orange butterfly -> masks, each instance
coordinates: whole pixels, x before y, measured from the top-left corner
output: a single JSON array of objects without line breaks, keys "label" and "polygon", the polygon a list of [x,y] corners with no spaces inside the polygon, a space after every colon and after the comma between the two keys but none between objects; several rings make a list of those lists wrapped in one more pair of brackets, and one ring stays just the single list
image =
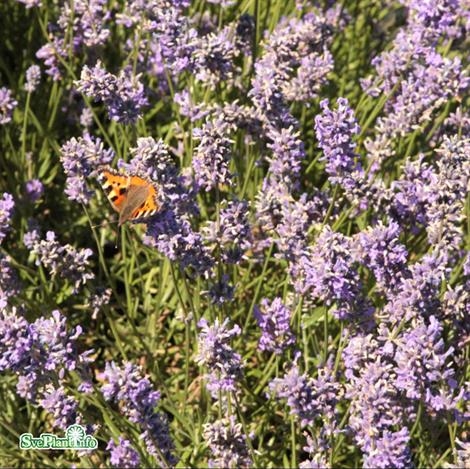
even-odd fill
[{"label": "orange butterfly", "polygon": [[147,218],[155,214],[160,209],[160,205],[158,201],[158,190],[154,183],[137,175],[120,173],[107,166],[99,168],[99,173],[98,178],[112,206],[119,214],[118,227],[129,220],[136,221]]}]

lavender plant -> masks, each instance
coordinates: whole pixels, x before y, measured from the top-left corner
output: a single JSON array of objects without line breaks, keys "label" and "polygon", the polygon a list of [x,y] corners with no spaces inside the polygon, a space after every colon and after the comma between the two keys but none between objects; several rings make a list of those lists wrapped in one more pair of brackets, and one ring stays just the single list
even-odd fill
[{"label": "lavender plant", "polygon": [[[139,0],[6,0],[1,3],[0,59],[0,467],[354,467],[377,468],[465,467],[468,463],[470,288],[470,99],[469,51],[470,6],[467,0],[347,0],[343,2]],[[27,450],[18,445],[22,434],[63,436],[74,427],[96,439],[97,447],[77,450]]]}]

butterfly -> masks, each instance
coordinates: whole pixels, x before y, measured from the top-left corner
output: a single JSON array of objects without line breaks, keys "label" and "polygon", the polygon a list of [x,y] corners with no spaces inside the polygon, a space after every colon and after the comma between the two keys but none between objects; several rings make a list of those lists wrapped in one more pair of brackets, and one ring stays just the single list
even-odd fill
[{"label": "butterfly", "polygon": [[159,211],[160,207],[158,199],[158,190],[156,185],[147,179],[133,174],[120,173],[107,166],[99,168],[98,179],[102,186],[114,210],[119,213],[118,227],[129,220],[138,221],[150,217]]}]

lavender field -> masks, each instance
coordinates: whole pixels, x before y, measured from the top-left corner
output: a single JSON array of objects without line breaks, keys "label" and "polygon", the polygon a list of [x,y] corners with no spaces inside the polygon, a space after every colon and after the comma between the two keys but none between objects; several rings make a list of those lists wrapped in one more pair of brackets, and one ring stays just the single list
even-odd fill
[{"label": "lavender field", "polygon": [[[470,468],[470,253],[470,1],[459,0],[1,0],[0,15],[0,467],[35,468],[147,467],[242,468]],[[55,435],[67,441],[97,441],[97,448],[43,446],[42,434]]]}]

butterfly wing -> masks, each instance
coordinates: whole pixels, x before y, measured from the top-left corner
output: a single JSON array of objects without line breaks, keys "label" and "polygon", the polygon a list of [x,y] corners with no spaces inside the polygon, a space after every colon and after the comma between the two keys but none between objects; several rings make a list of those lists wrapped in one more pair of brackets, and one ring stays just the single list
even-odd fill
[{"label": "butterfly wing", "polygon": [[129,177],[119,173],[108,167],[103,167],[100,172],[98,178],[114,210],[120,213],[125,203],[127,195],[129,183]]},{"label": "butterfly wing", "polygon": [[[135,176],[131,177],[129,192],[129,203],[132,207],[128,220],[137,220],[149,217],[155,214],[160,209],[157,199],[157,190],[154,184],[142,178]],[[142,200],[144,192],[143,187],[145,190],[145,198]],[[130,202],[132,198],[132,205]]]},{"label": "butterfly wing", "polygon": [[137,221],[155,214],[159,210],[159,206],[157,198],[157,189],[153,183],[143,178],[133,175],[129,176],[121,174],[108,167],[104,167],[100,171],[98,178],[112,206],[119,214],[119,226],[129,220]]}]

